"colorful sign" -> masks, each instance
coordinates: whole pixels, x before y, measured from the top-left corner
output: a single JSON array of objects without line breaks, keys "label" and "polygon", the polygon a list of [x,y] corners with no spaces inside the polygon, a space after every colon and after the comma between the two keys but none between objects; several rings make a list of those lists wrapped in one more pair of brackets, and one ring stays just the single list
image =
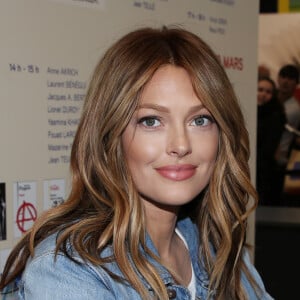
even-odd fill
[{"label": "colorful sign", "polygon": [[36,182],[15,182],[14,185],[14,214],[15,218],[14,227],[14,234],[16,238],[21,237],[23,233],[30,229],[37,217],[37,211],[36,207],[37,199]]},{"label": "colorful sign", "polygon": [[281,13],[295,12],[299,12],[300,10],[300,0],[278,0],[278,12]]},{"label": "colorful sign", "polygon": [[44,183],[44,209],[46,210],[50,208],[55,207],[63,203],[65,198],[65,180],[63,179],[54,179],[52,180],[45,180]]}]

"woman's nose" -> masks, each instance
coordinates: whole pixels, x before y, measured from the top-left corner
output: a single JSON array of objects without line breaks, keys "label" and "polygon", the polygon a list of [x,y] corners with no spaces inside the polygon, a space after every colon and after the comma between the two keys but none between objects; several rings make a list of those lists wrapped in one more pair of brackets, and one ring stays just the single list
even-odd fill
[{"label": "woman's nose", "polygon": [[175,129],[171,129],[169,133],[168,134],[167,153],[172,156],[182,157],[192,152],[192,150],[190,138],[186,129],[184,128],[179,128]]}]

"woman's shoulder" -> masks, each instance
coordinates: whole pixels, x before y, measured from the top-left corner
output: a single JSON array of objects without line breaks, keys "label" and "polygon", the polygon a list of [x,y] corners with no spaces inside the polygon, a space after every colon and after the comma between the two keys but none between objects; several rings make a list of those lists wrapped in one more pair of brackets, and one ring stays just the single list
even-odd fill
[{"label": "woman's shoulder", "polygon": [[[98,299],[113,300],[117,299],[132,300],[142,300],[137,292],[126,282],[115,280],[111,274],[122,276],[121,272],[115,262],[108,263],[103,266],[96,265],[81,258],[74,248],[71,243],[66,244],[68,252],[60,251],[56,252],[56,246],[57,234],[53,234],[42,241],[35,249],[34,256],[28,260],[19,283],[19,299],[43,300],[62,299],[67,300],[80,299],[84,300],[93,299]],[[106,257],[112,255],[112,250],[109,245],[100,255]]]},{"label": "woman's shoulder", "polygon": [[[37,264],[41,267],[44,266],[48,268],[55,268],[56,270],[60,268],[64,268],[71,272],[73,267],[79,270],[80,265],[82,270],[86,270],[91,273],[98,273],[101,268],[96,268],[93,264],[86,260],[84,260],[76,250],[71,241],[67,241],[64,250],[60,249],[57,249],[57,240],[59,236],[59,233],[55,233],[50,235],[44,239],[35,247],[34,252],[34,256],[30,257],[26,265],[25,272],[31,269],[33,265]],[[111,255],[110,247],[108,246],[103,252],[102,256],[107,256]]]},{"label": "woman's shoulder", "polygon": [[57,233],[49,236],[38,244],[35,249],[34,256],[29,259],[23,272],[21,278],[19,285],[19,289],[20,299],[30,299],[34,300],[41,299],[74,299],[79,296],[83,299],[90,299],[97,298],[99,294],[104,296],[108,299],[113,299],[111,292],[111,279],[104,269],[95,267],[91,264],[82,260],[76,252],[72,252],[72,259],[62,251],[56,252],[56,247]]}]

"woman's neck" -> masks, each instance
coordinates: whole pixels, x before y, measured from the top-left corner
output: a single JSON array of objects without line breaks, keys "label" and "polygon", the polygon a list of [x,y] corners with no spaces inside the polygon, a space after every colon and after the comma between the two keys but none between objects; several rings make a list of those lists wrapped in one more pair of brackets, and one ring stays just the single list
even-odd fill
[{"label": "woman's neck", "polygon": [[154,204],[148,201],[145,201],[145,207],[146,227],[147,231],[150,236],[152,241],[158,252],[161,257],[167,256],[171,253],[174,242],[174,238],[176,237],[175,230],[177,219],[178,208],[170,207]]},{"label": "woman's neck", "polygon": [[157,250],[162,263],[169,269],[173,275],[176,282],[183,285],[188,286],[191,279],[192,273],[191,262],[189,252],[185,244],[175,231],[178,213],[178,209],[153,205],[153,203],[146,203],[145,206],[146,223],[147,231],[151,238],[153,243]]}]

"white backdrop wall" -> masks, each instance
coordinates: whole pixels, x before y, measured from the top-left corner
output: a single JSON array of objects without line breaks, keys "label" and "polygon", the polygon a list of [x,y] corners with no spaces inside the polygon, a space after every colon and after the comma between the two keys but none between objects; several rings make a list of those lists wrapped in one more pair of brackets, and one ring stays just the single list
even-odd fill
[{"label": "white backdrop wall", "polygon": [[276,82],[278,73],[281,67],[286,64],[291,64],[300,65],[300,40],[298,37],[300,26],[300,13],[276,13],[272,14],[259,14],[258,41],[258,61],[259,65],[263,65],[269,69],[271,78]]},{"label": "white backdrop wall", "polygon": [[[0,274],[9,251],[20,237],[31,225],[38,214],[49,207],[57,205],[67,197],[69,190],[69,163],[70,149],[80,113],[88,81],[94,66],[105,49],[114,41],[125,33],[142,26],[157,26],[176,24],[184,27],[203,37],[217,52],[235,88],[244,113],[251,138],[251,170],[253,175],[255,168],[256,104],[257,44],[258,0],[150,0],[146,1],[124,0],[1,0],[0,7],[0,96],[0,136],[1,140],[0,161],[0,198],[1,202],[0,261]],[[254,216],[251,215],[248,240],[254,244]]]}]

